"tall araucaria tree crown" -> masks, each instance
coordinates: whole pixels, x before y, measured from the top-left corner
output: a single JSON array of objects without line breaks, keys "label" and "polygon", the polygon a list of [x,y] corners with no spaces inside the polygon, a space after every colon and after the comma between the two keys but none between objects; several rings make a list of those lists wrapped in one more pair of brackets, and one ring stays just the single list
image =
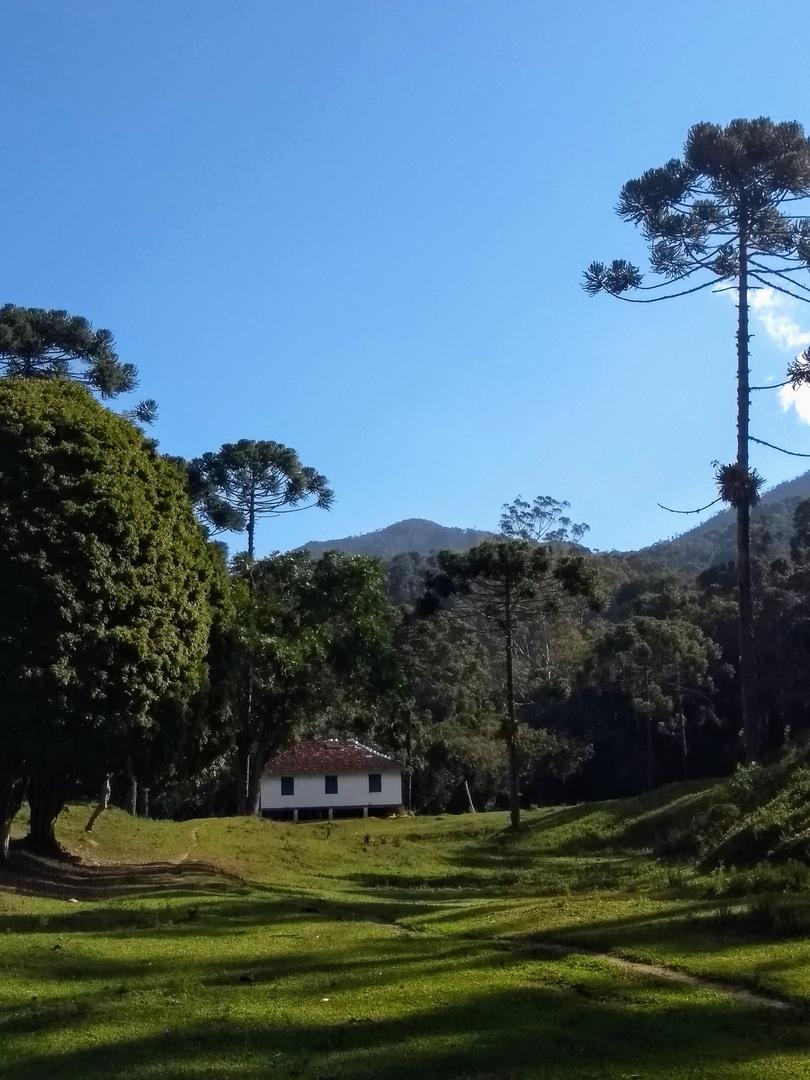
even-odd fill
[{"label": "tall araucaria tree crown", "polygon": [[[738,277],[740,268],[740,228],[744,227],[751,279],[778,291],[806,293],[800,299],[810,298],[810,290],[791,276],[810,267],[810,218],[787,213],[783,206],[810,197],[810,142],[798,122],[775,123],[766,118],[734,120],[725,127],[710,123],[698,123],[689,130],[682,159],[674,159],[627,182],[621,190],[617,213],[623,219],[640,227],[649,247],[650,270],[660,279],[648,285],[639,267],[622,258],[609,263],[593,262],[585,272],[583,286],[592,295],[603,291],[631,302],[652,302],[728,283]],[[696,285],[686,284],[696,274],[703,278]]]},{"label": "tall araucaria tree crown", "polygon": [[259,517],[274,517],[286,513],[312,508],[330,509],[334,496],[326,478],[313,468],[303,464],[295,450],[271,440],[242,439],[235,443],[226,443],[216,452],[208,452],[188,463],[189,490],[193,501],[205,525],[214,533],[224,531],[247,532],[249,558],[254,556],[256,522]]}]

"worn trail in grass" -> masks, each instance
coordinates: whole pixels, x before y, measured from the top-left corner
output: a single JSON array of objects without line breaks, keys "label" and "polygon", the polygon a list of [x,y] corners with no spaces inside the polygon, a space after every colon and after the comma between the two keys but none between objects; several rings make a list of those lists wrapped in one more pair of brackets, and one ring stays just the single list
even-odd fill
[{"label": "worn trail in grass", "polygon": [[[718,904],[702,898],[699,881],[654,861],[645,851],[655,830],[711,794],[693,785],[646,800],[532,812],[524,834],[511,837],[502,814],[290,827],[236,819],[185,823],[136,822],[115,811],[102,818],[90,846],[83,837],[83,808],[73,808],[62,823],[63,842],[98,862],[101,892],[59,899],[0,892],[0,1074],[4,1077],[245,1077],[469,1077],[557,1078],[806,1077],[810,1061],[805,1001],[810,1002],[810,948],[804,940],[762,942],[718,920]],[[669,981],[578,950],[597,949],[786,997],[794,1007],[781,1011],[708,985]],[[138,867],[134,884],[118,862],[151,860],[160,868]],[[572,947],[548,950],[550,941]]]}]

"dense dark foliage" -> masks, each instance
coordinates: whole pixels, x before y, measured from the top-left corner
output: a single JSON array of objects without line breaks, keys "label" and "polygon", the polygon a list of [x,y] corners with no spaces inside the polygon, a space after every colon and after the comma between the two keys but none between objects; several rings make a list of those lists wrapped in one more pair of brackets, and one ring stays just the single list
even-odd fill
[{"label": "dense dark foliage", "polygon": [[0,744],[6,784],[5,804],[12,810],[22,782],[28,777],[32,840],[46,846],[53,843],[53,822],[63,804],[71,778],[91,782],[149,756],[160,708],[182,708],[202,682],[218,566],[193,516],[176,468],[160,458],[133,425],[100,406],[83,387],[61,380],[0,380],[0,700]]}]

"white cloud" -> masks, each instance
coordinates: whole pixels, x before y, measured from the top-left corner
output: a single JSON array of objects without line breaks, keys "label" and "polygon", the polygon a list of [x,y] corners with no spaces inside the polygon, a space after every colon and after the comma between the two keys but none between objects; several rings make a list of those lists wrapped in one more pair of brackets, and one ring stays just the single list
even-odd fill
[{"label": "white cloud", "polygon": [[801,350],[810,345],[810,330],[803,329],[790,314],[797,302],[773,289],[762,289],[752,293],[750,297],[750,307],[754,315],[762,325],[770,338],[780,347],[792,350]]},{"label": "white cloud", "polygon": [[[779,347],[790,351],[794,354],[810,346],[810,330],[804,329],[792,315],[798,308],[798,302],[772,289],[763,289],[752,292],[750,296],[750,306],[752,314],[764,329],[769,338]],[[798,417],[802,422],[810,424],[810,386],[803,386],[796,390],[788,385],[780,388],[779,393],[780,404],[785,411],[794,408]]]},{"label": "white cloud", "polygon": [[795,390],[789,385],[779,388],[779,399],[783,409],[787,411],[792,407],[796,410],[797,415],[802,422],[810,424],[810,386],[804,385]]}]

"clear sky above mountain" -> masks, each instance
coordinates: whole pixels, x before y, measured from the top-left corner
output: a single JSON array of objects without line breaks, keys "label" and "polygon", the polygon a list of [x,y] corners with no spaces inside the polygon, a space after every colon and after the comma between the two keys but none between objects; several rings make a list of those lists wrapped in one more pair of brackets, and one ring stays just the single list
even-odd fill
[{"label": "clear sky above mountain", "polygon": [[[640,307],[583,294],[580,273],[592,258],[642,255],[640,240],[611,212],[623,181],[678,154],[690,123],[762,114],[810,123],[810,74],[804,59],[810,12],[803,1],[768,8],[748,0],[665,9],[645,2],[547,4],[517,0],[456,3],[365,0],[215,3],[208,0],[84,0],[80,3],[9,0],[2,6],[4,155],[0,301],[73,310],[114,331],[122,358],[139,364],[143,394],[159,399],[161,414],[155,432],[164,451],[190,456],[243,436],[286,441],[331,479],[338,498],[331,513],[294,514],[261,528],[261,550],[367,531],[410,516],[491,529],[504,500],[541,493],[571,500],[573,517],[590,522],[592,546],[634,548],[696,522],[667,515],[655,503],[693,507],[714,498],[711,461],[732,458],[734,445],[734,307],[726,294]],[[754,382],[779,380],[791,355],[810,340],[810,309],[763,297],[754,328]],[[795,449],[810,450],[810,406],[768,392],[756,399],[752,433]],[[754,459],[771,484],[795,474],[806,464],[763,449]]]}]

